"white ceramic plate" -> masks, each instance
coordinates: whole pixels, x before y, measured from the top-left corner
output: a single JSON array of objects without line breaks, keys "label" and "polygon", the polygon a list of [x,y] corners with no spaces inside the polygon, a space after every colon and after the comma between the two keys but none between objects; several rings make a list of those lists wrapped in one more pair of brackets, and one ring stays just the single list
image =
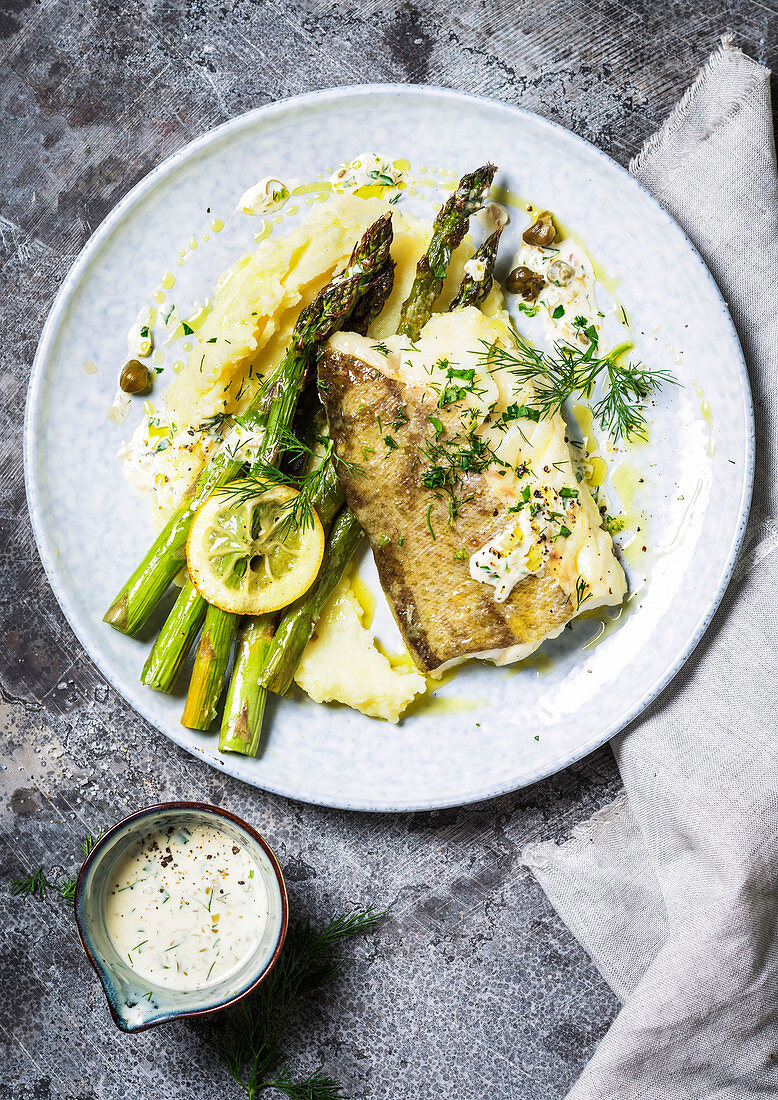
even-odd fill
[{"label": "white ceramic plate", "polygon": [[[49,579],[69,621],[93,660],[128,701],[166,736],[246,782],[301,800],[348,808],[385,811],[453,806],[497,795],[545,777],[595,749],[641,712],[683,664],[705,629],[725,589],[744,529],[753,477],[753,428],[750,395],[742,354],[720,293],[689,240],[655,200],[620,167],[582,140],[545,120],[499,103],[437,89],[379,86],[317,93],[253,111],[200,138],[158,168],[128,194],[90,240],[61,288],[38,347],[29,391],[25,444],[28,497],[37,541]],[[218,756],[215,738],[180,727],[181,697],[156,694],[138,683],[148,643],[125,638],[103,624],[100,616],[153,537],[146,505],[129,493],[114,454],[138,417],[120,429],[106,421],[128,328],[168,267],[178,275],[174,298],[180,307],[207,296],[218,274],[249,245],[258,220],[231,213],[244,190],[267,173],[308,180],[367,149],[406,159],[434,180],[437,167],[463,172],[490,158],[500,166],[500,183],[548,208],[585,238],[591,253],[619,283],[619,294],[631,317],[638,353],[652,368],[673,370],[684,385],[665,394],[652,412],[651,445],[632,456],[645,478],[634,505],[650,512],[645,555],[632,556],[649,579],[619,624],[588,647],[600,624],[583,622],[546,647],[549,668],[500,669],[474,662],[438,693],[449,701],[412,715],[396,728],[343,708],[290,698],[268,708],[268,747],[260,759]],[[176,268],[175,257],[193,235],[208,234],[191,263]],[[527,219],[515,212],[504,254],[506,261]],[[222,233],[207,232],[214,215],[228,223]],[[86,361],[97,364],[97,374],[85,374]]]}]

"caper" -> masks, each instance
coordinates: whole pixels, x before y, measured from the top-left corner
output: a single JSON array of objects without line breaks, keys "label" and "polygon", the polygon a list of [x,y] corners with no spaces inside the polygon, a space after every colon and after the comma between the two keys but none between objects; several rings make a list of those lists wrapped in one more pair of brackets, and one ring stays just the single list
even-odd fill
[{"label": "caper", "polygon": [[570,265],[563,261],[559,260],[554,260],[548,265],[547,272],[548,281],[555,285],[560,286],[564,286],[570,283],[574,275],[574,270]]},{"label": "caper", "polygon": [[552,214],[548,211],[541,211],[535,220],[522,234],[523,241],[528,244],[539,247],[547,247],[553,243],[556,235]]},{"label": "caper", "polygon": [[121,372],[119,383],[120,389],[127,394],[138,394],[147,391],[151,385],[151,376],[147,367],[137,360],[133,359],[127,362]]},{"label": "caper", "polygon": [[505,285],[508,292],[521,295],[525,301],[531,301],[536,298],[545,285],[545,281],[542,275],[525,266],[518,266],[511,271],[507,277]]}]

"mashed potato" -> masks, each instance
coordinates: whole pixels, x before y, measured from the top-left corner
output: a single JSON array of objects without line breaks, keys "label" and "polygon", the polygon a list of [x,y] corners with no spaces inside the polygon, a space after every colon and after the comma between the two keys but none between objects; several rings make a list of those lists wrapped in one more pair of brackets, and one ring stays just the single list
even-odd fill
[{"label": "mashed potato", "polygon": [[344,577],[333,594],[311,640],[306,647],[295,677],[297,684],[316,702],[337,701],[348,705],[366,715],[397,723],[402,713],[416,696],[424,693],[427,685],[424,675],[410,669],[394,669],[387,658],[376,648],[372,634],[363,624],[361,607],[352,589],[348,578]]}]

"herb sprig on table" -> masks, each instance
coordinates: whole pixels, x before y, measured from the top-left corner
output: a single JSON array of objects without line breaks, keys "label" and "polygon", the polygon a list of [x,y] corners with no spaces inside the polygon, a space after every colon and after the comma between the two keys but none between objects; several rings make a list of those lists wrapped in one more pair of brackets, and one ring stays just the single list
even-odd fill
[{"label": "herb sprig on table", "polygon": [[348,958],[343,951],[345,943],[355,937],[375,930],[386,914],[372,907],[337,917],[318,932],[306,921],[300,921],[291,928],[279,960],[255,993],[232,1010],[218,1016],[208,1025],[207,1038],[234,1079],[253,1100],[264,1090],[274,1088],[284,1093],[293,1100],[341,1100],[344,1096],[340,1085],[326,1074],[314,1073],[303,1079],[295,1081],[285,1060],[282,1046],[284,1031],[289,1017],[303,998],[329,984],[337,975]]},{"label": "herb sprig on table", "polygon": [[[10,890],[11,896],[20,896],[25,898],[34,897],[40,899],[44,899],[49,891],[54,892],[63,899],[74,902],[77,877],[65,876],[57,880],[50,879],[42,864],[37,869],[26,876],[12,880]],[[90,832],[85,835],[79,846],[84,859],[88,856],[102,835],[102,830],[95,836]]]}]

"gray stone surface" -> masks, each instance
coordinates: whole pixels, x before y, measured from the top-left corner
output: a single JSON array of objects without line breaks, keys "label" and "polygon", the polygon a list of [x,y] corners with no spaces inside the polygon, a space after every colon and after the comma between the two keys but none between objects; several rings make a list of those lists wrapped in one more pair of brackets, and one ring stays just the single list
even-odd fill
[{"label": "gray stone surface", "polygon": [[290,1058],[301,1071],[322,1066],[364,1099],[447,1096],[550,1100],[563,1096],[618,1010],[615,1000],[519,861],[528,837],[561,835],[615,794],[619,781],[607,748],[546,782],[491,803],[454,811],[382,817],[321,810],[248,789],[182,753],[131,712],[83,655],[47,586],[26,516],[21,457],[22,410],[30,364],[47,309],[78,250],[118,199],[156,163],[211,126],[256,105],[319,87],[381,79],[447,85],[513,101],[565,124],[625,163],[666,114],[724,30],[759,60],[776,62],[778,12],[758,0],[538,0],[528,3],[367,0],[360,5],[319,0],[3,0],[0,4],[0,217],[2,406],[0,410],[0,738],[0,1096],[4,1100],[238,1096],[194,1027],[182,1023],[128,1038],[113,1029],[95,979],[77,945],[72,918],[61,901],[25,902],[8,897],[9,879],[44,862],[76,869],[78,837],[151,800],[185,797],[221,803],[259,825],[286,867],[294,913],[323,919],[344,907],[375,902],[393,914],[377,936],[360,944],[340,982],[305,1008],[289,1038]]}]

